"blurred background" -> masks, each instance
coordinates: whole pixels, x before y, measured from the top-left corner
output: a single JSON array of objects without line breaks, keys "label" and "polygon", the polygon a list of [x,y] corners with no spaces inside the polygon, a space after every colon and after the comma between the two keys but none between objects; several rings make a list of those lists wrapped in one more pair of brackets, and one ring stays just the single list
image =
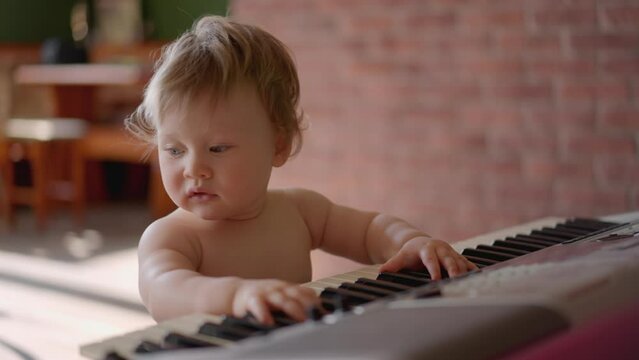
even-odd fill
[{"label": "blurred background", "polygon": [[[16,222],[1,231],[0,251],[17,263],[6,261],[0,279],[14,285],[26,279],[41,285],[55,282],[56,289],[71,289],[102,297],[143,315],[136,302],[134,249],[141,232],[150,221],[172,209],[156,180],[153,162],[140,162],[142,152],[117,128],[139,102],[154,59],[162,45],[178,36],[203,14],[227,14],[270,31],[290,47],[298,66],[307,125],[302,151],[285,166],[274,171],[272,187],[300,186],[317,190],[338,203],[399,215],[435,236],[451,242],[547,216],[594,216],[639,210],[639,0],[454,0],[271,0],[185,1],[133,0],[91,1],[1,0],[0,9],[0,125],[15,117],[82,117],[90,126],[80,141],[85,152],[85,222],[75,223],[69,207],[52,207],[42,228],[31,206],[16,206]],[[360,265],[316,253],[315,277],[339,273]],[[59,62],[117,66],[57,74],[47,65]],[[2,162],[14,167],[16,180],[29,184],[29,166],[19,161]],[[60,271],[56,281],[23,270],[37,264]],[[126,323],[107,326],[92,337],[127,329]],[[140,321],[127,323],[130,329],[148,320],[141,315]],[[100,284],[89,284],[97,276]]]}]

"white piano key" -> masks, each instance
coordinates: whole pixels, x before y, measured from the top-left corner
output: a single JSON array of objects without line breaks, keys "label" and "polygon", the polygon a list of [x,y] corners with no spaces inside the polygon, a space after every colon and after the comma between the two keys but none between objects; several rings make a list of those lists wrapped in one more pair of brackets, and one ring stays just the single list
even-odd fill
[{"label": "white piano key", "polygon": [[[351,273],[340,275],[333,277],[333,279],[340,282],[340,283],[349,282],[354,282],[359,278],[364,277],[368,278],[370,277],[367,273],[361,272],[363,273],[359,273],[351,272]],[[377,276],[373,277],[374,278]]]},{"label": "white piano key", "polygon": [[234,343],[228,340],[210,337],[197,334],[199,327],[206,322],[221,323],[221,317],[207,314],[194,314],[169,320],[148,328],[126,334],[100,342],[87,345],[81,347],[81,354],[86,357],[93,359],[103,359],[109,352],[115,352],[126,358],[133,358],[134,356],[136,347],[143,341],[149,341],[160,345],[167,334],[171,332],[176,332],[221,346],[227,346]]},{"label": "white piano key", "polygon": [[337,287],[343,283],[343,282],[345,282],[338,279],[330,278],[328,279],[319,280],[315,283],[318,285],[324,288],[331,287]]},{"label": "white piano key", "polygon": [[466,248],[473,248],[479,245],[491,245],[496,240],[502,239],[509,236],[513,236],[519,234],[528,234],[533,230],[540,229],[547,226],[549,227],[553,227],[557,224],[566,220],[565,218],[553,217],[548,217],[523,224],[514,226],[496,231],[471,238],[451,244],[451,245],[456,251],[461,253]]},{"label": "white piano key", "polygon": [[104,359],[108,353],[115,352],[122,357],[129,358],[133,358],[134,356],[136,347],[144,340],[153,342],[159,344],[168,331],[165,328],[155,326],[122,335],[118,337],[108,339],[104,341],[87,345],[81,347],[80,352],[83,356],[93,359]]},{"label": "white piano key", "polygon": [[325,288],[319,285],[312,284],[308,283],[310,284],[305,284],[301,285],[310,288],[315,291],[316,295],[318,295],[319,296],[324,289]]}]

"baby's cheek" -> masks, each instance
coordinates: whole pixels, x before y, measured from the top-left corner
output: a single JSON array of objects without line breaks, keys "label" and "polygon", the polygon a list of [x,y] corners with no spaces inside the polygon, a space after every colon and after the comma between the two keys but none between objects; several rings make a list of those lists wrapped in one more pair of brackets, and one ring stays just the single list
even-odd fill
[{"label": "baby's cheek", "polygon": [[165,177],[163,174],[162,178],[163,184],[168,196],[170,197],[173,202],[180,206],[183,201],[183,191],[181,191],[182,187],[182,180],[174,176],[172,177]]}]

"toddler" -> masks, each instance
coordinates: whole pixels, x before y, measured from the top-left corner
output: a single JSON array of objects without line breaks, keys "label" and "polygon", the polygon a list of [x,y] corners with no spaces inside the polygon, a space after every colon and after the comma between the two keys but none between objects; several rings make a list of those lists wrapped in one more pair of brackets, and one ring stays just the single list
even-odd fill
[{"label": "toddler", "polygon": [[174,212],[153,222],[144,232],[139,243],[139,288],[142,300],[150,313],[157,321],[196,312],[242,316],[250,313],[265,324],[273,324],[272,311],[282,311],[295,320],[304,320],[307,308],[318,305],[319,301],[313,290],[297,285],[311,280],[310,251],[317,248],[364,263],[383,263],[381,271],[426,267],[434,279],[441,278],[441,267],[453,276],[475,269],[475,265],[457,253],[446,242],[432,238],[400,219],[379,213],[359,210],[336,204],[317,192],[303,189],[267,189],[272,168],[282,166],[299,148],[301,139],[298,77],[291,57],[286,47],[270,34],[256,27],[235,22],[223,17],[209,16],[198,20],[193,28],[164,49],[140,106],[126,121],[127,129],[157,148],[162,180],[168,194],[178,207]]}]

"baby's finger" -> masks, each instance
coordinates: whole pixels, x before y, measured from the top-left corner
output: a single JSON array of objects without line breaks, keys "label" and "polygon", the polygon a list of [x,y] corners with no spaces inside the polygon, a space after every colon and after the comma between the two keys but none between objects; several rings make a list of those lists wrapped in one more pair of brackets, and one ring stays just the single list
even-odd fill
[{"label": "baby's finger", "polygon": [[460,270],[460,275],[470,270],[468,267],[468,261],[462,256],[456,256],[455,258],[458,265],[458,267]]},{"label": "baby's finger", "polygon": [[267,298],[268,303],[273,307],[283,311],[288,315],[295,320],[300,321],[304,321],[306,316],[305,313],[304,306],[294,298],[289,297],[282,292],[273,292],[268,295]]},{"label": "baby's finger", "polygon": [[455,277],[465,271],[466,265],[458,262],[459,255],[447,244],[444,246],[438,246],[434,249],[441,264],[446,271],[449,277]]},{"label": "baby's finger", "polygon": [[268,306],[264,303],[263,299],[259,296],[255,295],[248,300],[247,305],[247,311],[253,314],[259,322],[268,325],[273,325],[274,321],[272,317]]},{"label": "baby's finger", "polygon": [[[454,277],[458,275],[461,271],[454,257],[449,255],[442,258],[441,261],[442,264],[445,269],[450,277]],[[463,268],[465,269],[465,265]]]},{"label": "baby's finger", "polygon": [[295,299],[291,298],[287,298],[282,309],[284,311],[295,320],[300,321],[305,321],[307,316],[306,315],[306,307],[300,302]]},{"label": "baby's finger", "polygon": [[404,263],[403,256],[399,253],[398,253],[381,266],[379,269],[380,272],[395,272],[403,268],[404,267]]},{"label": "baby's finger", "polygon": [[284,292],[288,297],[297,299],[302,304],[305,309],[319,305],[320,301],[314,290],[307,288],[299,286],[293,286],[285,289],[284,288]]},{"label": "baby's finger", "polygon": [[431,275],[431,279],[435,280],[439,280],[441,277],[440,263],[436,255],[433,251],[429,251],[427,247],[421,249],[419,254],[422,261]]},{"label": "baby's finger", "polygon": [[464,257],[465,258],[463,258],[466,264],[466,268],[470,271],[478,270],[479,269],[477,265],[472,262]]}]

